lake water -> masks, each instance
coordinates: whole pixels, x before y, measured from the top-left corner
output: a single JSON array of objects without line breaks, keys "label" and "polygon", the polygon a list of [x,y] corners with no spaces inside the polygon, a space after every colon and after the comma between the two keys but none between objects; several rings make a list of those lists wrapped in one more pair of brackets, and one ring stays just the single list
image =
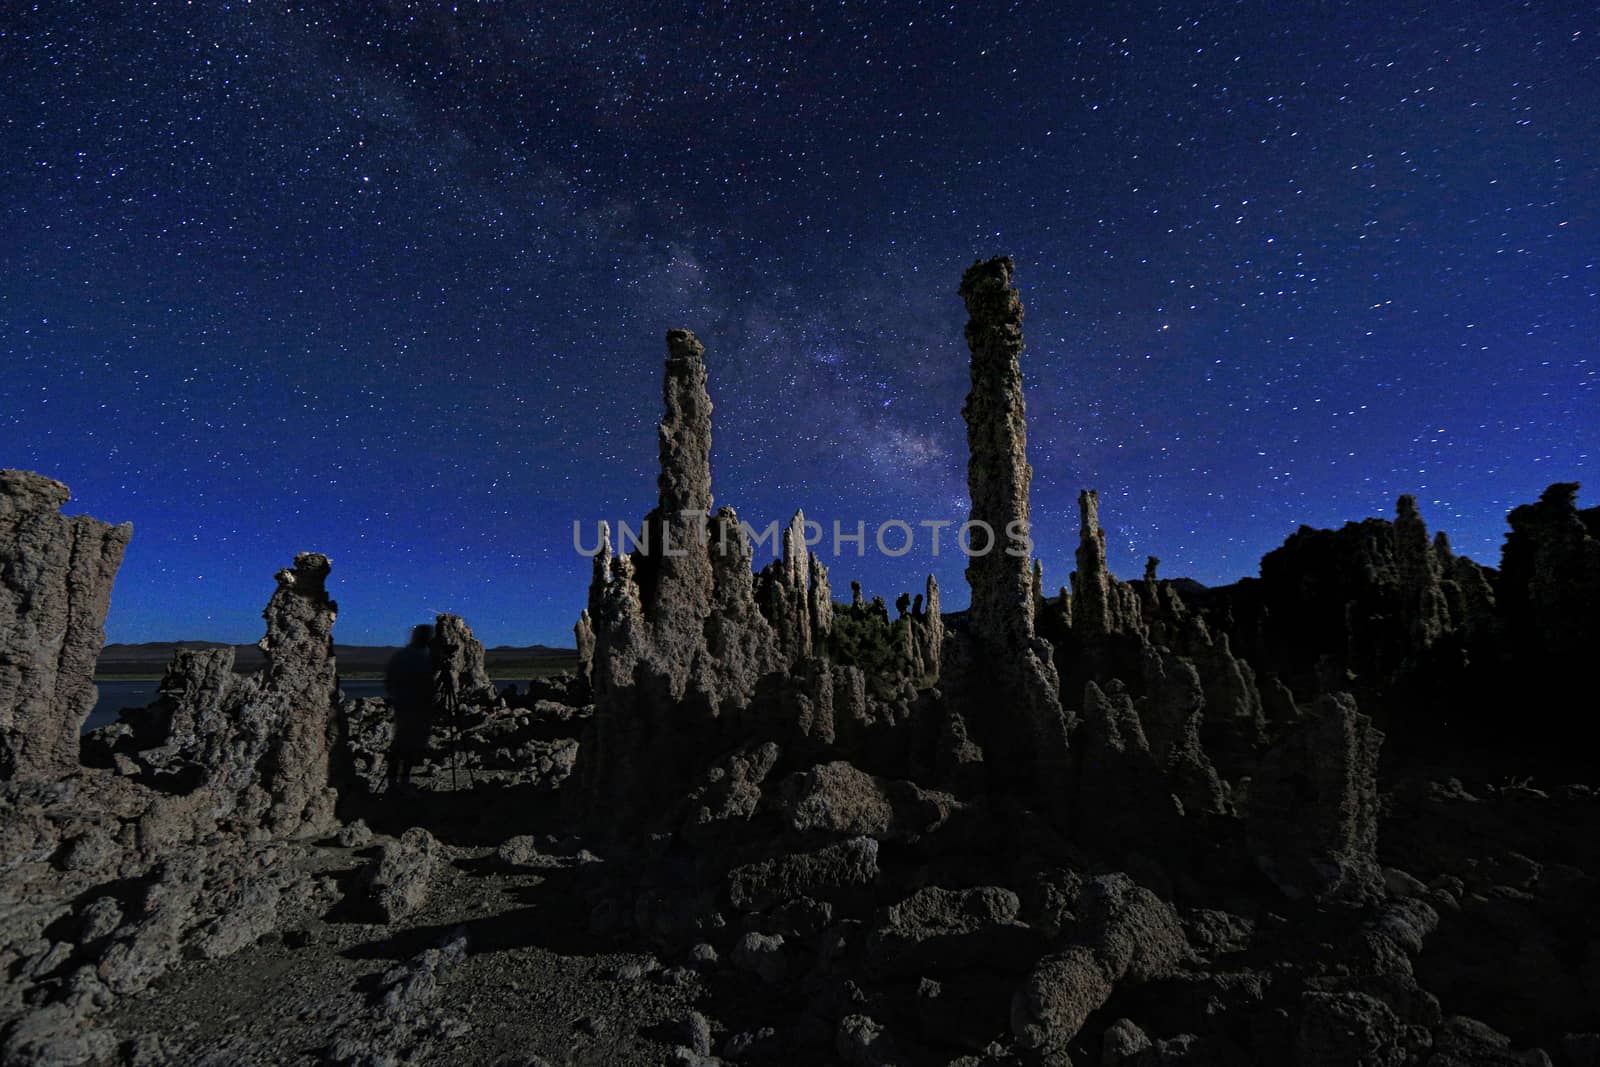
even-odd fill
[{"label": "lake water", "polygon": [[[96,682],[99,690],[98,699],[83,727],[84,733],[115,721],[122,709],[144,707],[156,700],[160,681],[156,679],[136,680],[102,680]],[[349,679],[342,681],[341,688],[347,698],[358,699],[383,695],[383,681],[379,679]],[[526,691],[527,679],[498,680],[494,682],[501,691],[512,685]]]}]

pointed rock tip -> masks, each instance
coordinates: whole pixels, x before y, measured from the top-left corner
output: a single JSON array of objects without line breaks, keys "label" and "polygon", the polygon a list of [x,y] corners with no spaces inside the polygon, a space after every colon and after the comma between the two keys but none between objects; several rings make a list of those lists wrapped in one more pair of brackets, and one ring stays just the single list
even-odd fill
[{"label": "pointed rock tip", "polygon": [[1575,507],[1578,492],[1581,484],[1577,482],[1554,482],[1544,490],[1540,497],[1540,503],[1554,504],[1566,507]]},{"label": "pointed rock tip", "polygon": [[666,340],[670,359],[702,359],[705,350],[692,331],[685,328],[678,328],[667,331]]},{"label": "pointed rock tip", "polygon": [[1081,520],[1086,524],[1098,524],[1098,494],[1096,489],[1081,489],[1078,498],[1078,502]]},{"label": "pointed rock tip", "polygon": [[972,318],[1021,318],[1021,302],[1013,285],[1014,263],[1010,256],[998,256],[990,259],[977,261],[964,273],[958,291]]},{"label": "pointed rock tip", "polygon": [[299,552],[294,559],[294,566],[297,571],[319,572],[326,575],[331,569],[331,559],[320,552]]},{"label": "pointed rock tip", "polygon": [[292,568],[284,568],[277,573],[276,578],[281,586],[292,587],[313,596],[323,589],[324,582],[331,570],[331,560],[323,554],[314,552],[301,552],[295,556]]},{"label": "pointed rock tip", "polygon": [[18,469],[0,469],[0,498],[9,498],[10,504],[5,510],[35,511],[58,508],[70,499],[70,491],[65,484],[37,473]]}]

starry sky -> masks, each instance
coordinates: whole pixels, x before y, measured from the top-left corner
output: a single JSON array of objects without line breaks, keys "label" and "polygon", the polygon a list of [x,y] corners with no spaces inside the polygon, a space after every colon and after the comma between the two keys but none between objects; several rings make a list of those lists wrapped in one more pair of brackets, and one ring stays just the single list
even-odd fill
[{"label": "starry sky", "polygon": [[[715,410],[715,493],[758,528],[799,508],[826,523],[965,519],[965,353],[957,281],[976,256],[1013,255],[1024,300],[1035,537],[1048,589],[1065,583],[1077,536],[1076,492],[1098,487],[1115,572],[1134,577],[1152,552],[1166,575],[1231,582],[1297,527],[1389,514],[1403,491],[1470,556],[1496,563],[1507,509],[1557,480],[1600,481],[1600,10],[1590,3],[835,3],[151,2],[4,4],[0,18],[0,465],[38,470],[72,486],[70,510],[136,526],[107,622],[109,640],[256,639],[273,572],[303,549],[330,554],[342,642],[395,643],[436,611],[460,612],[488,644],[569,644],[590,568],[573,548],[572,521],[635,520],[653,504],[664,330],[687,325],[705,342]],[[962,558],[922,539],[907,556],[828,559],[839,591],[854,577],[888,600],[935,571],[951,608],[966,605]]]}]

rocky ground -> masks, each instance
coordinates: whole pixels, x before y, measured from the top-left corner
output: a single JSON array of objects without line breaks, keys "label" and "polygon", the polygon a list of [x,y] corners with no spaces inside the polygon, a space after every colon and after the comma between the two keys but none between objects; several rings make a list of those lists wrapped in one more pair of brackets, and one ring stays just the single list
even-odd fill
[{"label": "rocky ground", "polygon": [[537,799],[511,793],[496,798],[484,790],[438,797],[426,791],[387,803],[375,815],[400,833],[415,825],[432,826],[425,886],[387,923],[369,883],[393,837],[347,833],[319,848],[315,867],[353,891],[328,913],[305,912],[234,955],[180,968],[147,992],[119,1003],[104,1021],[120,1033],[152,1033],[169,1062],[202,1063],[381,1062],[382,1057],[480,1063],[660,1063],[668,1060],[679,1022],[716,977],[683,967],[667,977],[657,959],[591,933],[577,860],[540,855],[532,866],[502,862],[497,847],[480,843],[491,831],[476,809],[481,802],[514,803],[525,809],[524,827],[538,826]]},{"label": "rocky ground", "polygon": [[[238,673],[233,648],[176,651],[156,702],[72,743],[94,697],[89,678],[125,529],[59,515],[66,487],[23,471],[0,473],[0,1058],[6,1063],[717,1064],[1491,1067],[1600,1065],[1600,808],[1583,720],[1588,655],[1600,646],[1600,509],[1581,510],[1570,482],[1515,510],[1498,569],[1456,555],[1403,495],[1393,517],[1295,533],[1250,580],[1220,589],[1109,572],[1096,493],[1082,493],[1076,570],[1054,596],[1027,554],[973,558],[968,611],[946,616],[931,577],[920,595],[838,601],[797,513],[778,559],[757,571],[747,528],[711,498],[709,379],[703,346],[686,330],[667,334],[658,504],[640,528],[686,553],[600,551],[576,633],[581,669],[501,695],[464,620],[440,615],[427,651],[434,727],[414,785],[389,783],[394,717],[385,701],[343,699],[332,642],[331,560],[305,552],[275,577],[257,671]],[[973,383],[966,402],[973,518],[1001,531],[1029,516],[1020,302],[1008,260],[988,260],[962,278]]]},{"label": "rocky ground", "polygon": [[[535,1064],[758,1062],[900,1062],[892,1052],[855,1053],[851,1030],[827,1024],[828,963],[816,932],[794,927],[772,953],[736,920],[674,951],[650,942],[614,903],[632,896],[634,863],[561,835],[562,820],[550,793],[526,786],[448,791],[448,774],[423,779],[419,791],[374,802],[366,817],[292,860],[305,877],[332,880],[338,893],[279,910],[270,926],[226,956],[188,959],[94,1018],[109,1062],[183,1063],[463,1062]],[[1417,779],[1386,792],[1381,835],[1391,905],[1357,919],[1277,901],[1266,907],[1153,909],[1136,927],[1140,939],[1169,923],[1170,953],[1157,974],[1092,1009],[1069,1051],[1078,1063],[1255,1062],[1229,1038],[1228,1016],[1271,1003],[1290,964],[1323,972],[1272,1013],[1285,1025],[1283,1062],[1401,1063],[1362,1046],[1317,1062],[1299,1054],[1302,1044],[1333,1040],[1316,1027],[1350,1030],[1353,1041],[1423,1053],[1430,1064],[1592,1064],[1600,1041],[1582,1027],[1594,1017],[1594,854],[1600,795],[1582,786],[1552,789]],[[924,893],[915,916],[888,904],[865,910],[871,972],[918,1018],[919,1034],[953,1038],[942,1059],[922,1048],[908,1062],[950,1062],[964,1045],[975,1062],[1011,1063],[1012,990],[1003,973],[1098,924],[1097,936],[1114,941],[1116,906],[1082,907],[1084,890],[1142,896],[1129,880],[1083,873],[1073,916],[993,889],[951,900]],[[422,827],[430,837],[420,888],[387,912],[372,886],[386,856]],[[926,866],[883,860],[878,879],[908,886],[927,878]],[[1153,1034],[1194,1034],[1173,1048],[1128,1054]],[[13,1034],[9,1052],[21,1063],[29,1053]],[[863,990],[863,1007],[886,992]],[[958,1008],[936,1004],[955,992]]]}]

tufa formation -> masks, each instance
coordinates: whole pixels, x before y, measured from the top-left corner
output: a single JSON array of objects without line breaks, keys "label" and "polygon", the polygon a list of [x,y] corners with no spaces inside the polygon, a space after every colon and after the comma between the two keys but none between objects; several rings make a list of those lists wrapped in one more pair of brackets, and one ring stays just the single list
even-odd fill
[{"label": "tufa formation", "polygon": [[34,474],[0,473],[0,1062],[24,1064],[114,1062],[557,1062],[1148,1067],[1159,1064],[1579,1067],[1600,1050],[1600,951],[1591,914],[1600,872],[1600,799],[1568,708],[1600,619],[1600,509],[1581,510],[1570,482],[1515,510],[1498,570],[1457,555],[1404,495],[1393,517],[1295,533],[1263,559],[1259,576],[1217,589],[1161,576],[1155,556],[1135,581],[1111,573],[1097,492],[1081,493],[1078,547],[1067,587],[1047,596],[1042,561],[1005,549],[1030,523],[1020,298],[1009,258],[966,271],[970,520],[993,530],[997,550],[970,559],[970,609],[946,614],[939,588],[837,601],[805,515],[795,512],[776,559],[756,570],[752,532],[711,492],[712,414],[705,347],[686,329],[667,333],[657,501],[638,530],[605,531],[576,628],[577,670],[502,689],[465,620],[440,614],[425,666],[433,720],[419,750],[395,748],[395,719],[384,699],[347,699],[336,673],[328,558],[306,552],[278,574],[265,613],[264,668],[239,675],[231,649],[178,651],[151,705],[79,740],[109,589],[128,530],[58,514],[67,490]]},{"label": "tufa formation", "polygon": [[52,781],[77,769],[77,734],[95,702],[94,665],[104,642],[103,626],[109,606],[113,580],[133,530],[129,523],[114,527],[85,516],[64,517],[59,509],[71,496],[63,484],[26,471],[0,470],[0,781]]}]

